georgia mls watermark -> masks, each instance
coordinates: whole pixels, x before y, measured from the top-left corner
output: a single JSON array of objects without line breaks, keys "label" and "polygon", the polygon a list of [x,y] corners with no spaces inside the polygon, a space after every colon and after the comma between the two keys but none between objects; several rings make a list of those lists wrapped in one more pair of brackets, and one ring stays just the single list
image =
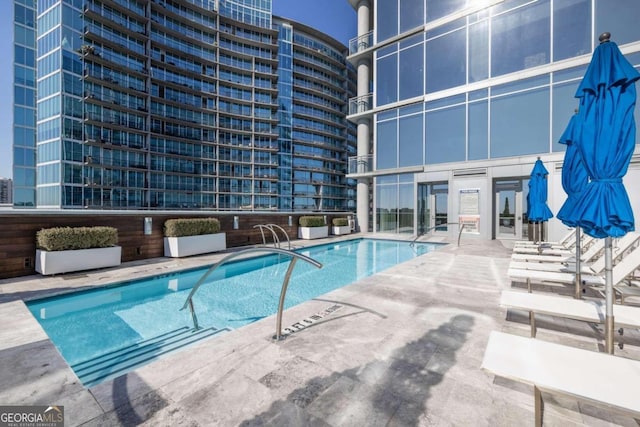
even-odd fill
[{"label": "georgia mls watermark", "polygon": [[6,406],[0,405],[0,427],[64,427],[64,406]]}]

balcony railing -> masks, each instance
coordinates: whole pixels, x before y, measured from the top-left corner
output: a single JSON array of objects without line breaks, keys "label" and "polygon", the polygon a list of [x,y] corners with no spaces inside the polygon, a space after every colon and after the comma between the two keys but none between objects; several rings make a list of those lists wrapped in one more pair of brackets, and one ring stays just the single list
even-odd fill
[{"label": "balcony railing", "polygon": [[373,171],[373,155],[369,154],[369,155],[350,157],[348,161],[348,174],[361,174],[371,172]]},{"label": "balcony railing", "polygon": [[351,39],[349,42],[349,54],[352,55],[358,53],[367,49],[373,46],[373,31],[369,32],[355,38]]},{"label": "balcony railing", "polygon": [[352,115],[362,113],[369,111],[373,108],[373,93],[368,94],[352,98],[349,101],[349,115]]}]

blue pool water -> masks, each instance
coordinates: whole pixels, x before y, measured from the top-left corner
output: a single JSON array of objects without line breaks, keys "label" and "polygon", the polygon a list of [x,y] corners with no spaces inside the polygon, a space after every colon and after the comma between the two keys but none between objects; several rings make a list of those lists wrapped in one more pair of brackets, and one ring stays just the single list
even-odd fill
[{"label": "blue pool water", "polygon": [[[95,384],[148,362],[162,354],[190,344],[200,339],[242,326],[274,314],[277,308],[282,282],[291,258],[277,255],[270,255],[229,263],[214,272],[198,290],[193,299],[201,330],[194,332],[189,309],[180,311],[191,289],[209,267],[186,271],[33,301],[26,304],[85,386]],[[406,242],[371,239],[357,239],[296,250],[324,265],[319,269],[301,260],[297,262],[292,274],[284,308],[293,306],[438,248],[437,244],[417,244],[413,247]]]}]

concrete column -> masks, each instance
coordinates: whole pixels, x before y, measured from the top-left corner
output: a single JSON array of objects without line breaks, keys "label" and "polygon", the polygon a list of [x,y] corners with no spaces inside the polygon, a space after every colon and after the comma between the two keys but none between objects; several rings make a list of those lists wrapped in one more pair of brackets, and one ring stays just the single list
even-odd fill
[{"label": "concrete column", "polygon": [[358,36],[365,34],[370,31],[369,23],[370,21],[370,4],[369,0],[362,0],[357,4],[358,28]]},{"label": "concrete column", "polygon": [[370,78],[370,61],[367,59],[363,59],[358,61],[357,70],[357,96],[363,96],[369,94]]},{"label": "concrete column", "polygon": [[[370,178],[359,178],[357,181],[357,200],[356,211],[357,225],[360,232],[367,232],[369,228],[369,188]],[[369,154],[370,148],[370,120],[366,119],[358,120],[357,129],[357,155],[363,158]],[[363,96],[369,94],[369,89],[371,77],[370,69],[371,65],[369,60],[361,60],[357,65],[357,96]],[[358,37],[367,34],[371,30],[370,23],[371,9],[371,4],[370,0],[360,0],[357,5],[358,28]],[[358,172],[361,172],[359,165]],[[373,107],[369,105],[368,108]]]},{"label": "concrete column", "polygon": [[369,186],[370,178],[359,178],[357,181],[357,199],[356,214],[358,231],[363,232],[368,232],[369,228],[369,212],[370,208],[369,203]]}]

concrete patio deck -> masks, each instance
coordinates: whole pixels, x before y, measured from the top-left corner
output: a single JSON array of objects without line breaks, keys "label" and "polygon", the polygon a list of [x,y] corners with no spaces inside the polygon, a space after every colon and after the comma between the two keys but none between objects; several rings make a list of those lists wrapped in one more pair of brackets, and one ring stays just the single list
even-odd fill
[{"label": "concrete patio deck", "polygon": [[[283,324],[287,326],[317,313],[337,309],[319,321],[279,342],[273,341],[275,315],[159,359],[128,374],[87,389],[80,382],[27,309],[22,300],[85,287],[169,272],[218,260],[222,254],[182,259],[159,259],[124,264],[117,268],[51,277],[34,276],[0,281],[0,404],[64,405],[67,426],[108,426],[121,425],[176,426],[516,426],[533,424],[533,388],[498,378],[479,369],[490,331],[497,330],[528,336],[527,314],[506,311],[498,306],[500,290],[513,287],[506,274],[511,250],[499,241],[484,241],[463,237],[459,248],[455,241],[435,252],[429,253],[285,311]],[[582,402],[545,394],[545,426],[637,426],[639,422]],[[538,338],[597,351],[603,346],[602,330],[585,323],[538,316]],[[640,359],[640,336],[637,331],[625,331],[623,351],[616,347],[616,355]],[[571,295],[571,289],[553,289]]]}]

